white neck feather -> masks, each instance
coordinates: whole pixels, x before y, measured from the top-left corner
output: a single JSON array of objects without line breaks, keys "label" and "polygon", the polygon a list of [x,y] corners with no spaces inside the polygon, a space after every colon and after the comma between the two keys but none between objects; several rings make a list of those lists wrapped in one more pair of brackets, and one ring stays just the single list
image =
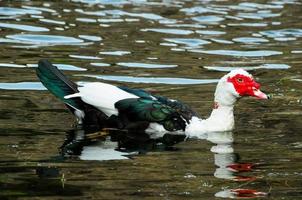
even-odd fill
[{"label": "white neck feather", "polygon": [[221,78],[216,88],[214,101],[215,101],[214,107],[212,112],[209,118],[204,120],[194,117],[191,120],[186,129],[186,133],[189,137],[193,136],[198,137],[204,137],[204,133],[214,132],[231,131],[234,127],[234,114],[233,116],[234,105],[236,101],[239,96],[236,92],[232,84],[228,83],[225,77]]},{"label": "white neck feather", "polygon": [[229,106],[222,106],[218,104],[218,108],[214,109],[213,110],[209,118],[205,120],[203,120],[204,122],[205,127],[207,128],[207,132],[212,132],[229,131],[233,129],[234,127],[234,119],[233,110],[234,106],[233,105]]}]

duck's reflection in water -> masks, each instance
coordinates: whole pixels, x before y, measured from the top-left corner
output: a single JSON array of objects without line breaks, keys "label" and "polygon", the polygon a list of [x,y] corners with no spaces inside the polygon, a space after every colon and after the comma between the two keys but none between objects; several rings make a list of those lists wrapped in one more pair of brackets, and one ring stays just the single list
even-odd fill
[{"label": "duck's reflection in water", "polygon": [[[101,161],[108,160],[130,159],[133,155],[143,154],[149,151],[164,150],[177,150],[173,145],[186,139],[186,135],[177,135],[167,134],[162,137],[156,138],[150,138],[150,136],[141,132],[127,132],[119,130],[109,129],[99,132],[92,132],[88,130],[84,130],[80,126],[68,133],[66,139],[61,147],[61,154],[65,157],[75,157],[84,160],[97,160]],[[234,141],[232,132],[218,132],[203,135],[203,139],[206,139],[214,144],[211,149],[214,154],[214,160],[216,168],[214,174],[215,178],[230,180],[228,181],[244,182],[248,183],[256,180],[256,176],[243,176],[242,173],[251,172],[258,164],[239,162],[239,154],[234,153],[233,142]],[[250,198],[263,197],[267,195],[267,193],[256,191],[258,190],[243,188],[238,188],[234,189],[225,189],[214,194],[215,197],[228,198]]]},{"label": "duck's reflection in water", "polygon": [[129,159],[131,156],[145,153],[152,150],[177,150],[173,145],[180,142],[185,140],[186,136],[184,135],[175,135],[167,134],[160,138],[150,138],[147,134],[140,132],[126,132],[121,130],[111,129],[107,129],[103,131],[93,133],[88,130],[83,130],[79,125],[77,128],[68,132],[65,140],[63,144],[60,148],[62,156],[67,157],[78,157],[83,160],[97,160],[101,161],[106,160],[112,160]]},{"label": "duck's reflection in water", "polygon": [[243,189],[240,188],[236,189],[227,189],[216,193],[215,196],[216,197],[227,198],[238,199],[257,198],[262,197],[266,197],[267,195],[267,193],[258,191],[257,190],[249,189]]},{"label": "duck's reflection in water", "polygon": [[[256,164],[239,162],[240,157],[238,154],[234,153],[233,142],[234,141],[232,132],[219,132],[215,133],[211,133],[206,136],[207,140],[215,144],[212,146],[211,150],[214,154],[214,160],[216,168],[214,175],[217,178],[230,180],[234,181],[251,182],[257,179],[255,176],[244,176],[239,174],[243,173],[250,172],[258,165]],[[234,189],[227,189],[220,191],[215,194],[215,197],[228,198],[252,198],[263,197],[267,195],[267,193],[258,191],[253,189],[239,188]]]},{"label": "duck's reflection in water", "polygon": [[121,151],[117,148],[118,146],[118,142],[114,142],[107,138],[106,140],[101,142],[96,142],[98,143],[88,146],[84,146],[80,156],[78,157],[82,160],[116,160],[129,159],[129,156],[139,154],[139,152],[137,151],[129,152],[125,152]]},{"label": "duck's reflection in water", "polygon": [[212,146],[211,150],[214,154],[215,165],[217,166],[214,176],[218,178],[233,180],[238,181],[250,181],[256,179],[255,177],[251,176],[240,176],[239,173],[242,172],[247,172],[252,171],[252,170],[255,165],[256,164],[248,163],[240,163],[239,160],[239,155],[235,153],[232,145],[234,140],[232,132],[216,132],[218,133],[214,133],[208,134],[207,140],[210,141],[216,145]]}]

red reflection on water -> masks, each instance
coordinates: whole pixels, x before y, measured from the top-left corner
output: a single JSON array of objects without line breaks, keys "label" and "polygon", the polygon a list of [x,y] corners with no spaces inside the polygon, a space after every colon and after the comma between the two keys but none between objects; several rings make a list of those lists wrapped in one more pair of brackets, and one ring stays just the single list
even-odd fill
[{"label": "red reflection on water", "polygon": [[268,194],[264,192],[262,192],[252,189],[247,189],[240,188],[236,189],[224,190],[216,193],[215,196],[216,197],[224,198],[235,199],[249,199],[253,198],[266,197]]},{"label": "red reflection on water", "polygon": [[230,170],[237,172],[247,172],[252,170],[255,165],[256,164],[250,163],[233,163],[235,164],[231,164],[227,166]]},{"label": "red reflection on water", "polygon": [[241,182],[249,181],[253,181],[257,179],[256,177],[241,176],[237,176],[232,180],[237,181],[243,181]]},{"label": "red reflection on water", "polygon": [[234,197],[241,198],[250,198],[263,197],[267,196],[267,193],[264,192],[260,192],[256,190],[250,189],[244,189],[238,188],[240,189],[235,189],[229,190],[236,196]]}]

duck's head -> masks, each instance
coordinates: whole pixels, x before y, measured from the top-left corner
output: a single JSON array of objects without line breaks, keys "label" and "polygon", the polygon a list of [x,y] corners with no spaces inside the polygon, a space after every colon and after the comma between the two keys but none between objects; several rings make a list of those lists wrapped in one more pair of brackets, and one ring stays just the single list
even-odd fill
[{"label": "duck's head", "polygon": [[221,104],[228,105],[234,104],[235,102],[238,98],[246,96],[250,96],[255,97],[259,99],[268,99],[269,97],[264,93],[260,90],[260,84],[256,82],[251,74],[250,74],[246,71],[242,69],[235,69],[230,72],[221,78],[217,86],[215,94],[215,101]]}]

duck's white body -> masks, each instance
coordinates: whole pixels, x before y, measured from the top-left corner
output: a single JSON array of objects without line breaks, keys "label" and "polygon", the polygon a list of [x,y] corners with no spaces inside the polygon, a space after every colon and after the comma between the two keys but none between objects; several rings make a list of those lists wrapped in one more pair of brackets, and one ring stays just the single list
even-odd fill
[{"label": "duck's white body", "polygon": [[103,112],[108,116],[114,115],[118,115],[118,111],[115,107],[114,104],[119,101],[124,99],[131,98],[140,98],[137,96],[124,91],[113,85],[108,84],[99,82],[93,82],[91,83],[86,83],[78,87],[79,93],[77,93],[70,95],[65,96],[66,99],[70,98],[79,97],[86,103],[91,105],[97,108]]}]

